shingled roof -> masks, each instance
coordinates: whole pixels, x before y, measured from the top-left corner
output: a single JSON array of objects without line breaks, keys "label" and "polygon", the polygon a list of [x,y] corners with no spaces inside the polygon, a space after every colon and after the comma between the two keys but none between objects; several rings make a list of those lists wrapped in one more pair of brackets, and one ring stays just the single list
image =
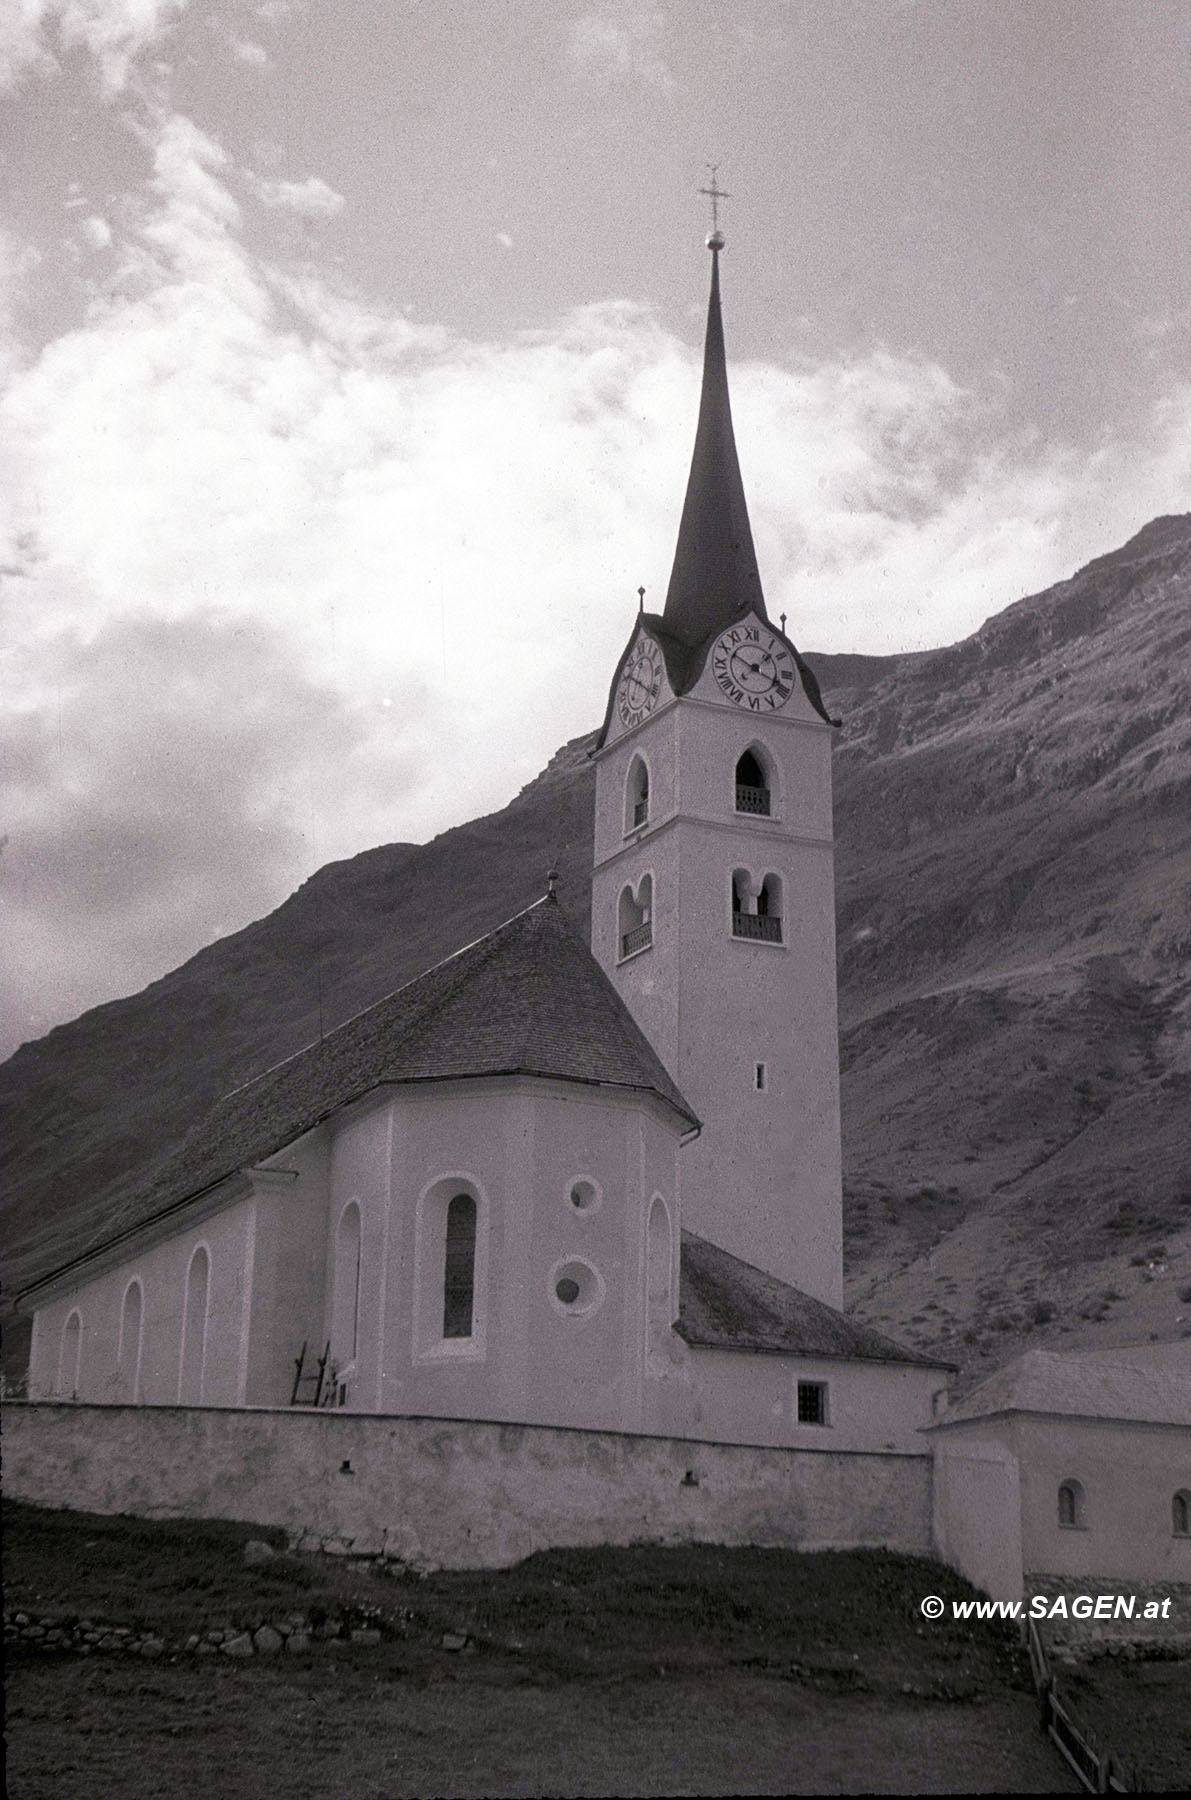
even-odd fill
[{"label": "shingled roof", "polygon": [[821,1358],[898,1363],[944,1370],[952,1366],[936,1358],[920,1355],[696,1235],[684,1229],[681,1242],[680,1307],[675,1329],[690,1346],[792,1354]]},{"label": "shingled roof", "polygon": [[699,1122],[613,986],[554,898],[549,895],[483,938],[467,946],[298,1053],[225,1096],[83,1252],[84,1256],[285,1147],[344,1107],[379,1087],[465,1077],[534,1076],[652,1093],[667,1105],[685,1128],[697,1128]]},{"label": "shingled roof", "polygon": [[1191,1426],[1191,1339],[1164,1344],[1152,1344],[1114,1349],[1057,1352],[1034,1348],[993,1374],[939,1418],[932,1429],[1014,1412]]}]

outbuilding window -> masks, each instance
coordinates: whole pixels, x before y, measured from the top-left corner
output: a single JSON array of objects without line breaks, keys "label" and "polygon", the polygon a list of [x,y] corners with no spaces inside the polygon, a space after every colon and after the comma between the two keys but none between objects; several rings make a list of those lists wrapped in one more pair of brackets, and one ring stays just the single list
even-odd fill
[{"label": "outbuilding window", "polygon": [[828,1413],[828,1390],[826,1382],[798,1381],[797,1386],[797,1420],[798,1424],[826,1426],[829,1422]]},{"label": "outbuilding window", "polygon": [[1191,1537],[1191,1493],[1187,1490],[1178,1490],[1172,1498],[1172,1531],[1174,1536],[1183,1537]]},{"label": "outbuilding window", "polygon": [[1086,1529],[1086,1500],[1083,1486],[1077,1479],[1070,1478],[1063,1481],[1058,1487],[1058,1524],[1062,1529]]}]

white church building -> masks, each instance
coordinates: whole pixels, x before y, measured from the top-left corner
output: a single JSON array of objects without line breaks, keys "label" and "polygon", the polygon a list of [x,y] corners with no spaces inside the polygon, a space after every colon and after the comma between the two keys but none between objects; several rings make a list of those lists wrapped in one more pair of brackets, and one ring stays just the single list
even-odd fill
[{"label": "white church building", "polygon": [[[688,1489],[722,1475],[715,1531],[747,1538],[749,1484],[816,1485],[815,1530],[791,1526],[787,1541],[930,1543],[928,1427],[947,1369],[844,1316],[829,717],[809,668],[766,611],[732,432],[715,234],[700,414],[665,611],[639,614],[614,675],[598,747],[591,948],[579,939],[554,893],[223,1099],[90,1247],[23,1297],[33,1316],[30,1399],[55,1405],[60,1442],[70,1415],[120,1410],[106,1475],[111,1505],[132,1504],[112,1470],[118,1455],[170,1465],[199,1427],[209,1470],[265,1441],[348,1467],[383,1426],[408,1462],[421,1422],[468,1422],[471,1444],[525,1445],[512,1427],[585,1435],[626,1468],[659,1442]],[[238,1517],[277,1516],[267,1483],[238,1488]],[[227,1492],[171,1499],[160,1471],[153,1506],[218,1510]],[[608,1496],[592,1505],[592,1531],[628,1532],[634,1521],[611,1522]],[[773,1502],[760,1541],[784,1541]]]}]

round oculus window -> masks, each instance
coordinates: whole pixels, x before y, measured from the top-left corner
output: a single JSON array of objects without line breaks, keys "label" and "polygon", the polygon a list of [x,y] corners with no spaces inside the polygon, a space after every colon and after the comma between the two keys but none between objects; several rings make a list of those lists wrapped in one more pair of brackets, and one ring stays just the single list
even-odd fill
[{"label": "round oculus window", "polygon": [[588,1316],[599,1308],[605,1296],[605,1285],[602,1277],[592,1265],[581,1259],[574,1258],[557,1265],[550,1276],[550,1294],[556,1309],[569,1317]]},{"label": "round oculus window", "polygon": [[586,1178],[581,1178],[574,1181],[569,1188],[568,1195],[570,1206],[576,1211],[582,1213],[590,1213],[598,1208],[602,1198],[601,1190],[596,1183]]}]

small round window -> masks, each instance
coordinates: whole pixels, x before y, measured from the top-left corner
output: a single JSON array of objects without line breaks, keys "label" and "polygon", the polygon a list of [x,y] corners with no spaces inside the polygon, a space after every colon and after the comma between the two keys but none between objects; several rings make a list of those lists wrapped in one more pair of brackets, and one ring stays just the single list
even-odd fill
[{"label": "small round window", "polygon": [[554,1267],[550,1279],[550,1295],[555,1308],[566,1316],[578,1317],[587,1316],[597,1310],[602,1303],[606,1285],[597,1270],[591,1264],[579,1259],[570,1259]]},{"label": "small round window", "polygon": [[578,1213],[591,1213],[598,1209],[602,1196],[599,1186],[593,1181],[587,1178],[578,1178],[568,1188],[568,1201],[571,1208]]}]

